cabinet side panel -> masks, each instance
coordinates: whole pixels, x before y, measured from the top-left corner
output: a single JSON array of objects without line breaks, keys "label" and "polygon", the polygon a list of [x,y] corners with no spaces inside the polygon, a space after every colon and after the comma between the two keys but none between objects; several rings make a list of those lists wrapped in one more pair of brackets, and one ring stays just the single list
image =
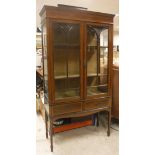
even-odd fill
[{"label": "cabinet side panel", "polygon": [[113,25],[110,25],[109,28],[109,34],[108,35],[109,41],[108,45],[109,43],[108,47],[109,45],[109,52],[108,57],[109,61],[108,64],[109,70],[108,68],[109,76],[109,84],[108,82],[109,90],[109,94],[112,98],[112,82],[113,76],[112,72],[113,62]]}]

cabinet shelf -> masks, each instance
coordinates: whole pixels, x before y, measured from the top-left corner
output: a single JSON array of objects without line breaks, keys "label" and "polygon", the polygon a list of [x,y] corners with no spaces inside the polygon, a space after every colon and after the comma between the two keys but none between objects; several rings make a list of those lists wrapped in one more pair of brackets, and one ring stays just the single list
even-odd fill
[{"label": "cabinet shelf", "polygon": [[[59,79],[72,78],[79,78],[81,76],[76,74],[75,74],[73,75],[68,75],[70,76],[63,75],[55,76],[55,79]],[[87,77],[91,77],[100,76],[107,76],[107,74],[98,74],[98,75],[95,73],[90,73],[92,74],[88,74]]]},{"label": "cabinet shelf", "polygon": [[68,48],[78,48],[79,50],[80,46],[79,44],[57,44],[53,46],[55,47],[53,48],[59,48],[57,49],[61,48],[59,49],[63,48],[65,49]]},{"label": "cabinet shelf", "polygon": [[81,76],[76,74],[74,75],[68,75],[70,76],[63,75],[55,76],[55,79],[60,79],[73,78],[79,78]]},{"label": "cabinet shelf", "polygon": [[103,84],[105,85],[101,85],[89,86],[86,88],[93,88],[104,87],[108,85],[109,84]]},{"label": "cabinet shelf", "polygon": [[[86,47],[93,48],[97,48],[98,46],[96,45],[89,45]],[[108,48],[108,46],[99,46],[100,48]]]},{"label": "cabinet shelf", "polygon": [[98,74],[97,76],[97,73],[89,73],[91,74],[87,74],[87,78],[88,77],[101,76],[107,76],[107,74]]},{"label": "cabinet shelf", "polygon": [[[76,74],[75,74],[73,75],[68,75],[70,76],[63,75],[55,76],[55,79],[59,79],[72,78],[79,78],[81,76]],[[107,76],[109,74],[98,74],[98,75],[95,73],[90,73],[92,74],[88,74],[87,77],[91,77],[100,76]]]}]

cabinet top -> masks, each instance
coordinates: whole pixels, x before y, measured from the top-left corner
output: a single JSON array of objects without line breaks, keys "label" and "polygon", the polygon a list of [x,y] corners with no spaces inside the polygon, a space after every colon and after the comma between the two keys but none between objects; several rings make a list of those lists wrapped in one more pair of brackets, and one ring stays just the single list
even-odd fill
[{"label": "cabinet top", "polygon": [[113,24],[113,19],[115,15],[113,14],[102,13],[100,12],[88,11],[84,8],[80,7],[71,7],[73,6],[65,7],[61,6],[55,7],[57,6],[52,6],[44,5],[40,12],[40,15],[43,21],[46,17],[48,17],[53,19],[76,20],[80,21],[95,22],[106,23]]}]

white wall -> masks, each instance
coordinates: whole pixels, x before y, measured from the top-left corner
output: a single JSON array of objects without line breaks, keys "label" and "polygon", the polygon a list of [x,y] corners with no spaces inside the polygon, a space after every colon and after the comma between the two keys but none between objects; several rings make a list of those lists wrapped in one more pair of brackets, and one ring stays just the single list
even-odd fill
[{"label": "white wall", "polygon": [[119,45],[119,32],[117,31],[114,32],[114,37],[113,44],[114,46]]}]

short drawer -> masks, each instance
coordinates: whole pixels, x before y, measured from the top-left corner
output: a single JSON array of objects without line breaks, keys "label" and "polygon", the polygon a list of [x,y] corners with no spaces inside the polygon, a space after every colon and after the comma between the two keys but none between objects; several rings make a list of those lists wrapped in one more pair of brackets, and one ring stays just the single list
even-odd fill
[{"label": "short drawer", "polygon": [[85,102],[85,110],[96,109],[100,108],[109,107],[111,106],[111,99],[109,98],[103,98],[105,99],[101,99],[88,101]]},{"label": "short drawer", "polygon": [[53,106],[53,115],[59,115],[69,113],[76,112],[80,112],[82,108],[81,105],[81,103],[75,103],[71,104],[65,104],[57,105]]}]

